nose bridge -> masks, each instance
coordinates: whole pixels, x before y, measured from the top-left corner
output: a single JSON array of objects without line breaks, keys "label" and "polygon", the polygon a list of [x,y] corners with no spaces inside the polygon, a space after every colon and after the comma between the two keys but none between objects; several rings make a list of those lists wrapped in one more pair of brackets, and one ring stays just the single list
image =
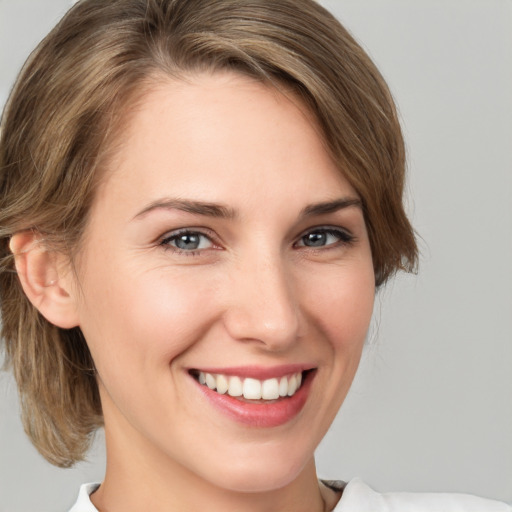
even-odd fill
[{"label": "nose bridge", "polygon": [[259,341],[272,350],[282,350],[297,338],[299,327],[299,309],[293,289],[293,281],[288,268],[278,250],[272,252],[266,251],[259,251],[240,261],[232,276],[232,298],[230,302],[231,306],[227,312],[226,326],[234,338]]}]

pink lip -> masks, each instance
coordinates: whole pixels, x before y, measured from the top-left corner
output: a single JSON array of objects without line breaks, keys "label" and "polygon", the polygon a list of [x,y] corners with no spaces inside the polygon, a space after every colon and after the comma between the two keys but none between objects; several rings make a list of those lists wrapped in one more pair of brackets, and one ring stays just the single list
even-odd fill
[{"label": "pink lip", "polygon": [[249,366],[231,367],[219,367],[197,368],[194,370],[205,372],[203,373],[220,374],[230,376],[238,376],[244,378],[252,378],[260,380],[263,380],[271,378],[278,378],[300,372],[313,369],[314,365],[298,364],[288,364],[286,365],[282,365],[270,367]]},{"label": "pink lip", "polygon": [[[310,388],[316,372],[308,372],[306,375],[300,388],[292,397],[287,397],[265,403],[251,402],[243,401],[225,394],[220,394],[199,383],[194,378],[194,381],[205,398],[219,411],[239,423],[249,426],[267,428],[280,426],[290,421],[299,414],[306,402],[309,395]],[[237,368],[237,372],[233,372],[233,375],[245,376],[246,372],[240,373]],[[227,375],[225,367],[222,371],[212,371],[212,373],[221,373]],[[284,371],[282,375],[295,373],[295,369],[291,371]],[[252,372],[248,377],[257,374]],[[273,372],[271,376],[277,376]]]}]

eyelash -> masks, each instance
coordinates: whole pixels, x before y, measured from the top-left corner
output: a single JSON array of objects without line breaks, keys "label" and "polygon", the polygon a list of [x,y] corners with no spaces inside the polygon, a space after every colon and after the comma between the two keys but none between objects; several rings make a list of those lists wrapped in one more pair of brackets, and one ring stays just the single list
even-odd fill
[{"label": "eyelash", "polygon": [[[160,240],[159,244],[165,250],[169,250],[179,255],[183,255],[191,257],[198,256],[204,251],[208,249],[218,249],[220,246],[215,243],[213,233],[209,232],[205,232],[197,229],[184,228],[167,234]],[[347,231],[341,228],[325,226],[321,226],[310,229],[302,234],[294,244],[294,247],[302,247],[312,251],[320,251],[335,248],[342,246],[350,246],[356,241],[356,237]],[[187,250],[171,245],[173,241],[177,240],[183,235],[196,236],[202,238],[206,238],[211,243],[211,247],[205,248],[200,248],[192,250]],[[304,245],[296,245],[306,237],[313,234],[328,235],[336,237],[339,241],[316,247]]]}]

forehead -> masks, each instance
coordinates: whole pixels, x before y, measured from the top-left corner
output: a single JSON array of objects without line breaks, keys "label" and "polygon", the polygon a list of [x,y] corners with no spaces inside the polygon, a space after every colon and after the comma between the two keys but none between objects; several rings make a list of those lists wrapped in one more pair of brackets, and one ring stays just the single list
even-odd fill
[{"label": "forehead", "polygon": [[339,196],[333,188],[343,187],[350,188],[331,158],[316,120],[310,111],[294,94],[239,74],[226,72],[194,75],[182,80],[161,79],[155,82],[128,107],[119,131],[115,155],[107,167],[103,193],[115,186],[118,193],[129,188],[150,200],[164,193],[179,197],[193,197],[200,200],[221,201],[224,194],[229,194],[231,199],[256,196],[257,191],[268,195],[268,200],[276,192],[290,196],[301,191],[322,197],[310,197],[311,201],[326,200],[326,195]]}]

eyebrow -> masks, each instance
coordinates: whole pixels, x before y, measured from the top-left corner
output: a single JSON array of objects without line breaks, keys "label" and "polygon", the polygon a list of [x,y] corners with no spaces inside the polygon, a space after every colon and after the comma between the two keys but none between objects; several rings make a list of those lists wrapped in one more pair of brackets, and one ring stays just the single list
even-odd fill
[{"label": "eyebrow", "polygon": [[340,210],[354,206],[362,209],[362,203],[360,199],[353,197],[345,197],[329,201],[316,203],[306,206],[301,212],[301,217],[307,217],[323,215],[333,213]]},{"label": "eyebrow", "polygon": [[[135,215],[134,219],[143,217],[151,211],[160,209],[169,210],[174,209],[197,215],[217,218],[230,219],[235,219],[238,215],[236,210],[227,206],[217,203],[206,202],[173,198],[166,198],[152,202]],[[362,204],[359,199],[352,197],[344,197],[335,200],[311,204],[302,209],[299,218],[316,216],[328,214],[353,206],[362,208]]]},{"label": "eyebrow", "polygon": [[150,211],[161,209],[170,210],[174,209],[197,215],[220,218],[231,219],[235,218],[237,215],[235,210],[221,204],[206,202],[191,200],[169,198],[155,201],[151,203],[138,213],[136,214],[134,218],[144,217]]}]

